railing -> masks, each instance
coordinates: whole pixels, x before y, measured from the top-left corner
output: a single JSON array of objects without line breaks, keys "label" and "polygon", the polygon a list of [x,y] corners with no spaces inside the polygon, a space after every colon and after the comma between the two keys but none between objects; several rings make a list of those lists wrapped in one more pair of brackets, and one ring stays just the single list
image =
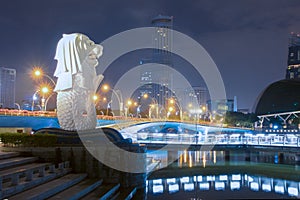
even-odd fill
[{"label": "railing", "polygon": [[0,109],[0,115],[11,116],[35,116],[52,117],[56,117],[56,112],[52,111],[36,111],[20,110],[14,110],[4,109]]},{"label": "railing", "polygon": [[206,135],[194,134],[188,134],[166,133],[137,133],[137,143],[143,143],[148,144],[146,143],[169,144],[187,144],[196,145],[194,144],[203,145],[250,145],[273,146],[298,147],[300,146],[300,137],[295,135],[279,135],[269,134],[265,135],[261,134],[257,135],[228,134],[210,134]]}]

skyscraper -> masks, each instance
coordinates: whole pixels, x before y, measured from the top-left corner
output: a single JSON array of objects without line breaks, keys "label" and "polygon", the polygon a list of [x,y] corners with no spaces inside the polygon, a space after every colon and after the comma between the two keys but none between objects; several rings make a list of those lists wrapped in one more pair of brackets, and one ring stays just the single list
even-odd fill
[{"label": "skyscraper", "polygon": [[288,64],[288,66],[286,72],[286,79],[300,79],[300,35],[292,32],[291,35],[289,45]]},{"label": "skyscraper", "polygon": [[[165,67],[160,66],[165,65],[171,67],[173,66],[172,59],[172,55],[171,51],[172,43],[172,37],[171,30],[173,26],[173,17],[167,16],[159,15],[151,20],[151,24],[155,29],[153,36],[153,45],[154,47],[152,57],[151,59],[146,59],[142,60],[140,64],[153,63],[151,67],[146,68],[146,67],[141,70],[141,74],[140,78],[141,87],[140,92],[142,96],[145,92],[146,93],[150,94],[152,98],[155,98],[160,105],[165,106],[166,99],[170,98],[173,95],[169,92],[173,90],[172,77],[171,69],[170,71]],[[161,87],[151,87],[151,83],[159,84]]]},{"label": "skyscraper", "polygon": [[2,67],[0,67],[0,101],[1,107],[6,108],[14,108],[15,100],[15,86],[16,74],[16,70]]}]

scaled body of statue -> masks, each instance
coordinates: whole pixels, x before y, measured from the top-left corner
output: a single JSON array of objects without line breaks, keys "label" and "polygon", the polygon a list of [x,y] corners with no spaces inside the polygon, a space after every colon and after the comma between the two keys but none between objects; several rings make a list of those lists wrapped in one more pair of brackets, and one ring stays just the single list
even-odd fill
[{"label": "scaled body of statue", "polygon": [[102,74],[97,76],[95,67],[98,65],[98,58],[102,55],[103,47],[100,45],[96,44],[83,34],[77,33],[71,34],[64,34],[58,43],[57,46],[55,58],[57,61],[57,65],[54,76],[58,78],[54,91],[57,91],[57,115],[59,122],[61,128],[67,130],[87,130],[96,128],[97,121],[95,107],[93,100],[93,96],[103,78]]}]

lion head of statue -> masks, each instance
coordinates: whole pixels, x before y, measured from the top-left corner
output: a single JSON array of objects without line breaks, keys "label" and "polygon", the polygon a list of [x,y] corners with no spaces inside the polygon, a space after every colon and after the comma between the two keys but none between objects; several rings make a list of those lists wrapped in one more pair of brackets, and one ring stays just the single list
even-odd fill
[{"label": "lion head of statue", "polygon": [[98,58],[102,55],[103,49],[102,45],[96,44],[85,35],[80,33],[73,33],[71,34],[63,34],[63,37],[59,41],[57,45],[56,53],[55,58],[57,61],[57,66],[55,71],[54,76],[58,78],[54,91],[64,91],[72,88],[74,75],[79,74],[82,78],[80,85],[84,88],[91,89],[95,88],[94,83],[97,77],[95,68],[98,64]]}]

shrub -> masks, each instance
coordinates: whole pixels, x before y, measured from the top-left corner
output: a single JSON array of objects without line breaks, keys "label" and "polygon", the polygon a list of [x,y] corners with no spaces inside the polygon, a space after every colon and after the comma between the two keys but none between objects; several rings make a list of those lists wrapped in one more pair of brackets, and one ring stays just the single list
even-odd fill
[{"label": "shrub", "polygon": [[55,146],[57,143],[57,136],[52,134],[36,134],[32,135],[23,133],[1,133],[0,135],[0,139],[4,146],[15,146],[34,147],[46,147]]}]

